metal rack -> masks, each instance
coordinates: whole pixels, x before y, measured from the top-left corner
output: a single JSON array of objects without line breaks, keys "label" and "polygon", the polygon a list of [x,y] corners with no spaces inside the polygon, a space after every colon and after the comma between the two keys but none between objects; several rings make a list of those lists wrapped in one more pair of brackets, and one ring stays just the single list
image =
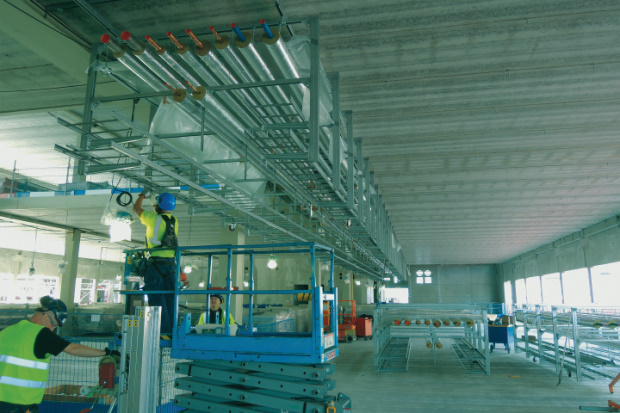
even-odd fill
[{"label": "metal rack", "polygon": [[[73,124],[59,118],[58,122],[83,136],[79,147],[57,145],[55,149],[77,160],[77,170],[72,187],[85,190],[89,179],[98,174],[111,173],[121,179],[120,187],[138,185],[160,191],[174,189],[176,197],[189,206],[190,215],[208,212],[218,215],[227,222],[241,224],[253,234],[261,234],[273,241],[318,241],[335,249],[338,264],[377,279],[389,273],[406,280],[407,268],[369,167],[368,159],[363,157],[360,140],[353,138],[352,112],[340,112],[338,74],[325,74],[319,62],[319,38],[318,17],[300,21],[283,21],[251,28],[236,28],[234,33],[200,33],[160,39],[148,36],[149,45],[124,32],[121,40],[105,35],[92,53],[83,123]],[[190,131],[158,134],[110,104],[125,100],[146,100],[154,106],[174,107],[192,126]],[[113,77],[135,93],[118,96],[100,96],[95,93],[99,76]],[[301,26],[302,36],[286,37],[290,25]],[[210,159],[205,156],[211,152],[222,154]],[[160,105],[163,97],[170,105]],[[235,172],[222,172],[224,166]]]},{"label": "metal rack", "polygon": [[593,379],[603,378],[605,379],[614,378],[620,370],[620,332],[617,325],[620,320],[620,307],[580,307],[535,305],[529,306],[515,306],[513,311],[515,318],[514,330],[515,342],[515,352],[523,351],[527,357],[532,356],[534,361],[553,364],[559,374],[561,368],[567,370],[569,374],[575,373],[578,381],[588,378]]},{"label": "metal rack", "polygon": [[375,341],[375,367],[377,371],[407,370],[412,339],[423,339],[432,352],[435,363],[437,362],[437,349],[443,348],[443,341],[452,340],[452,348],[463,366],[468,373],[477,373],[490,374],[488,331],[486,306],[466,306],[434,304],[378,304],[374,311],[373,334]]}]

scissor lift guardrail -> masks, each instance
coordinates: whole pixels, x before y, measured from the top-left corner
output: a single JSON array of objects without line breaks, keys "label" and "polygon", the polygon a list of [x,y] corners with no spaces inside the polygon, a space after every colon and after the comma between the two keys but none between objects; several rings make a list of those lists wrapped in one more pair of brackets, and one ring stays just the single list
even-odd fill
[{"label": "scissor lift guardrail", "polygon": [[[283,244],[194,246],[176,248],[177,278],[180,273],[181,257],[200,256],[208,261],[207,290],[181,290],[179,282],[175,283],[175,291],[149,291],[148,293],[175,294],[175,308],[171,355],[175,358],[197,360],[233,360],[274,362],[304,364],[318,364],[327,362],[338,355],[337,326],[337,291],[334,285],[334,253],[332,249],[315,243],[287,243]],[[300,294],[311,294],[309,305],[311,309],[310,318],[311,331],[299,333],[254,331],[252,313],[248,314],[247,327],[242,333],[231,335],[229,321],[231,297],[247,295],[251,309],[259,296],[270,295],[290,295],[294,297]],[[302,254],[308,256],[310,264],[309,288],[302,290],[255,290],[254,260],[257,255],[276,255],[293,254]],[[178,318],[178,304],[180,296],[197,295],[204,296],[206,306],[210,294],[220,294],[226,297],[226,317],[223,334],[196,334],[192,332],[191,313],[187,313],[180,324]],[[243,286],[233,286],[232,277],[232,257],[239,255],[249,255],[249,285],[246,291]],[[228,257],[225,289],[213,289],[211,269],[214,256]],[[329,262],[329,279],[322,282],[330,289],[325,293],[317,280],[315,265],[317,258]],[[134,275],[134,253],[147,250],[127,250],[125,273],[127,280]],[[327,327],[323,325],[323,303],[328,302],[330,323]],[[125,291],[121,293],[131,295],[143,295],[145,291]]]}]

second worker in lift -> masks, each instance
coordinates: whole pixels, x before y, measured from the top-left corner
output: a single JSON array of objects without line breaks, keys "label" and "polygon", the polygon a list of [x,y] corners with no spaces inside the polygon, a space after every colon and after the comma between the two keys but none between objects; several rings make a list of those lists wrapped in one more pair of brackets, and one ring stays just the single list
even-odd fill
[{"label": "second worker in lift", "polygon": [[[148,193],[146,189],[139,196],[134,206],[134,210],[139,217],[142,224],[146,226],[146,248],[152,248],[144,275],[144,291],[175,291],[176,271],[175,250],[178,246],[177,236],[178,232],[178,223],[175,217],[171,214],[176,206],[176,199],[171,193],[163,193],[155,198],[154,212],[147,211],[142,208],[142,204]],[[161,334],[166,335],[172,333],[174,320],[175,302],[173,294],[147,294],[150,306],[161,306]]]},{"label": "second worker in lift", "polygon": [[[224,324],[226,317],[226,313],[221,307],[223,301],[223,297],[219,294],[214,294],[210,296],[210,307],[207,315],[207,311],[202,313],[199,319],[198,324]],[[228,321],[230,325],[234,325],[235,321],[231,313]]]}]

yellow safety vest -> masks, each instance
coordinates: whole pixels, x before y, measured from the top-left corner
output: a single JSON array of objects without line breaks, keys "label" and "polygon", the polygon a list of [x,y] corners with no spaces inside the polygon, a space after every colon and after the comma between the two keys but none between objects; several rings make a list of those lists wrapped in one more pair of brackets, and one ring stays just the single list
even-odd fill
[{"label": "yellow safety vest", "polygon": [[[142,224],[146,226],[146,248],[153,248],[158,246],[165,233],[165,223],[159,214],[149,211],[143,211],[143,212],[140,218]],[[171,258],[175,257],[175,251],[166,249],[162,250],[156,250],[158,249],[149,251],[152,257]],[[178,221],[175,217],[175,234],[178,235]],[[172,214],[164,214],[171,218]]]},{"label": "yellow safety vest", "polygon": [[[201,315],[199,319],[198,324],[207,324],[208,319],[208,315],[206,311],[201,314]],[[219,320],[219,324],[224,324],[224,321],[226,317],[226,313],[222,308],[221,319]],[[229,325],[231,325],[235,324],[235,322],[234,318],[231,313],[229,320]]]},{"label": "yellow safety vest", "polygon": [[46,359],[37,359],[34,354],[34,346],[36,337],[44,327],[27,320],[23,320],[16,324],[0,331],[0,401],[16,404],[28,405],[42,403],[49,372],[50,354],[46,354]]}]

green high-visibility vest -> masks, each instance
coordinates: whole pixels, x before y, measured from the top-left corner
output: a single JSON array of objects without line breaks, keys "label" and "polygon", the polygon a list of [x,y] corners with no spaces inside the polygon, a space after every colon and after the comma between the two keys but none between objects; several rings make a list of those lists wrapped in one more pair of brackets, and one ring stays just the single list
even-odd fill
[{"label": "green high-visibility vest", "polygon": [[0,331],[0,401],[16,404],[28,405],[41,403],[43,398],[48,377],[49,370],[50,354],[46,354],[46,359],[37,359],[34,354],[34,346],[36,337],[44,327],[27,320],[23,320],[16,324]]}]

